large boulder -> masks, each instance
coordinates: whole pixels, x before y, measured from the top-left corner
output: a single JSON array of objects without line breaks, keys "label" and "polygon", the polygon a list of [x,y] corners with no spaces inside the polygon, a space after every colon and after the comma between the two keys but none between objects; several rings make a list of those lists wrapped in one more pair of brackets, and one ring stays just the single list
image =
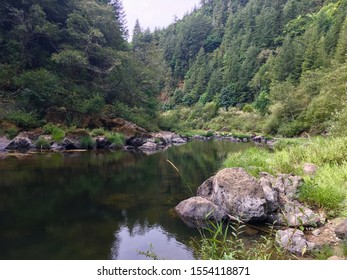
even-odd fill
[{"label": "large boulder", "polygon": [[302,255],[306,252],[310,251],[314,248],[314,244],[310,242],[307,241],[303,232],[297,229],[288,229],[286,230],[279,230],[276,234],[276,240],[277,244],[286,250],[294,254],[298,255]]},{"label": "large boulder", "polygon": [[30,139],[26,137],[17,137],[10,143],[9,143],[5,149],[7,150],[11,150],[26,151],[35,147]]},{"label": "large boulder", "polygon": [[178,214],[187,225],[191,227],[201,227],[206,225],[208,220],[219,221],[227,217],[227,213],[223,209],[210,201],[202,197],[193,197],[183,201],[176,206],[175,209]]},{"label": "large boulder", "polygon": [[64,148],[62,149],[69,150],[75,150],[80,149],[80,144],[79,140],[74,139],[70,138],[67,138],[67,137],[62,140],[61,145]]},{"label": "large boulder", "polygon": [[255,222],[264,221],[267,217],[266,202],[264,192],[259,183],[242,168],[228,168],[219,172],[216,176],[212,177],[206,181],[198,188],[197,195],[205,198],[224,209],[229,214],[240,219],[241,221],[248,222]]},{"label": "large boulder", "polygon": [[138,137],[145,137],[149,138],[150,136],[147,130],[135,124],[125,120],[121,118],[116,118],[114,119],[106,119],[102,120],[104,125],[104,126],[113,131],[116,132],[124,134],[127,138]]}]

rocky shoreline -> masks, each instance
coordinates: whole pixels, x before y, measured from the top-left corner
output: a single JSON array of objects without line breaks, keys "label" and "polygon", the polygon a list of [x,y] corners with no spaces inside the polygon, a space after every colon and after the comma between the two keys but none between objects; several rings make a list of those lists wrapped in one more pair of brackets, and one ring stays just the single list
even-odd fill
[{"label": "rocky shoreline", "polygon": [[[45,134],[42,128],[30,131],[24,131],[20,133],[13,140],[9,140],[4,137],[0,138],[0,152],[9,152],[24,153],[40,151],[52,151],[54,152],[96,150],[117,150],[121,149],[128,152],[141,152],[147,154],[151,154],[162,151],[171,146],[182,145],[193,140],[207,141],[212,140],[221,140],[233,142],[255,142],[253,143],[272,145],[273,141],[268,141],[264,136],[234,137],[229,135],[217,134],[208,137],[197,135],[190,137],[184,136],[171,132],[162,131],[160,132],[150,132],[132,123],[120,118],[103,121],[103,126],[112,132],[119,133],[125,136],[125,141],[124,145],[116,145],[109,140],[106,135],[99,135],[92,138],[86,129],[77,129],[67,132],[61,141],[54,141],[51,135]],[[90,142],[86,145],[83,141],[85,137],[90,138]]]},{"label": "rocky shoreline", "polygon": [[[326,245],[335,245],[347,239],[347,220],[340,219],[330,220],[324,212],[309,208],[298,200],[298,191],[303,183],[302,177],[286,174],[280,174],[276,176],[266,173],[261,173],[259,178],[254,178],[241,168],[226,168],[207,180],[198,188],[196,196],[187,199],[178,204],[175,209],[178,214],[189,227],[205,227],[209,220],[216,222],[227,220],[238,221],[242,223],[262,223],[280,227],[276,235],[276,243],[290,253],[301,256],[305,253]],[[304,172],[312,172],[311,169]]]}]

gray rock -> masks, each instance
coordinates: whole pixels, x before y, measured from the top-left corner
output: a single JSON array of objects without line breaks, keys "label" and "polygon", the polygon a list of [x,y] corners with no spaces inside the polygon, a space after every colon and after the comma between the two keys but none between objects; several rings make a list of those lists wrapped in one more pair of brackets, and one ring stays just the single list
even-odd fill
[{"label": "gray rock", "polygon": [[111,144],[108,139],[104,136],[98,136],[95,140],[97,150],[98,149],[104,149],[106,148]]},{"label": "gray rock", "polygon": [[61,147],[62,145],[64,149],[69,150],[73,150],[78,149],[80,148],[80,144],[78,140],[69,138],[65,137],[61,143]]},{"label": "gray rock", "polygon": [[175,209],[178,214],[187,225],[191,227],[198,227],[205,226],[208,220],[219,221],[223,219],[227,216],[226,212],[220,207],[216,205],[210,201],[204,198],[200,197],[193,197],[183,201],[176,206]]},{"label": "gray rock", "polygon": [[285,230],[279,230],[276,235],[276,241],[278,245],[292,253],[298,255],[303,255],[305,252],[310,251],[314,248],[314,244],[307,241],[305,237],[303,232],[297,229],[289,229]]},{"label": "gray rock", "polygon": [[265,178],[261,178],[260,180],[260,184],[264,192],[265,197],[267,204],[268,211],[273,212],[274,212],[279,209],[279,208],[278,191],[277,193],[274,189],[273,190],[270,181]]},{"label": "gray rock", "polygon": [[158,149],[158,147],[156,143],[152,142],[146,142],[146,143],[139,147],[138,147],[142,152],[147,153],[153,153],[157,151]]},{"label": "gray rock", "polygon": [[242,168],[228,168],[219,172],[216,176],[212,177],[206,181],[199,187],[197,192],[198,196],[204,197],[215,204],[219,206],[233,216],[238,217],[241,221],[248,222],[264,221],[267,217],[266,212],[266,202],[264,192],[259,183]]},{"label": "gray rock", "polygon": [[35,147],[30,139],[26,137],[16,137],[12,142],[8,144],[8,146],[4,149],[7,150],[27,150],[31,149]]},{"label": "gray rock", "polygon": [[312,235],[317,237],[321,235],[321,230],[319,229],[315,229],[317,230],[312,231]]},{"label": "gray rock", "polygon": [[345,220],[339,224],[337,226],[335,230],[335,233],[339,239],[343,239],[341,240],[347,239],[347,219]]},{"label": "gray rock", "polygon": [[129,139],[126,142],[126,144],[130,146],[139,147],[143,145],[147,142],[148,138],[142,137],[133,137]]},{"label": "gray rock", "polygon": [[305,227],[310,226],[314,226],[314,227],[321,223],[322,223],[321,218],[318,214],[314,212],[310,209],[304,206],[300,203],[296,201],[292,201],[294,202],[288,202],[284,207],[281,214],[278,215],[281,217],[281,224],[288,225],[286,226],[293,227],[303,226]]},{"label": "gray rock", "polygon": [[311,176],[316,174],[318,168],[317,165],[310,163],[305,163],[303,166],[303,171],[305,175],[309,175]]}]

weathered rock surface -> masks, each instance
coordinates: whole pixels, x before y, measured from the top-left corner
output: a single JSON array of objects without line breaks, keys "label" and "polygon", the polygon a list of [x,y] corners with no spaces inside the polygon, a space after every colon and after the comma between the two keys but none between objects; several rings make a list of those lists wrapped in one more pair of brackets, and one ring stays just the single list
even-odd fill
[{"label": "weathered rock surface", "polygon": [[276,235],[276,241],[278,245],[292,253],[298,255],[303,255],[305,252],[310,251],[314,248],[314,244],[310,242],[307,241],[303,232],[297,229],[289,229],[285,230],[279,230]]},{"label": "weathered rock surface", "polygon": [[336,233],[337,237],[343,240],[347,239],[347,219],[345,219],[345,220],[338,224],[335,230],[335,235]]},{"label": "weathered rock surface", "polygon": [[114,119],[110,119],[102,120],[105,127],[109,128],[115,132],[122,133],[128,138],[135,137],[150,137],[149,132],[143,128],[135,124],[125,120],[121,118],[116,118]]},{"label": "weathered rock surface", "polygon": [[208,220],[219,221],[225,218],[227,214],[223,209],[210,201],[202,197],[192,197],[186,200],[185,200],[178,204],[175,208],[176,211],[182,219],[188,226],[193,227],[198,227],[205,226]]},{"label": "weathered rock surface", "polygon": [[335,230],[337,226],[337,225],[341,223],[341,219],[335,219],[329,221],[325,224],[319,228],[311,232],[309,230],[306,234],[306,239],[310,242],[314,243],[317,247],[320,247],[328,244],[329,245],[334,245],[338,243],[339,241],[338,237],[336,235]]},{"label": "weathered rock surface", "polygon": [[141,151],[147,154],[151,154],[156,152],[158,149],[158,145],[156,143],[149,141],[145,143],[142,146],[138,147]]},{"label": "weathered rock surface", "polygon": [[286,203],[284,207],[278,215],[279,220],[277,222],[281,224],[286,225],[290,227],[297,227],[301,226],[305,227],[312,226],[314,227],[320,224],[324,223],[324,218],[310,209],[306,207],[297,201],[293,201]]},{"label": "weathered rock surface", "polygon": [[266,211],[266,202],[264,192],[259,183],[242,168],[228,168],[219,172],[216,176],[212,177],[206,181],[199,187],[197,192],[198,196],[204,197],[215,204],[221,207],[231,215],[236,217],[245,222],[254,222],[263,221],[267,218]]},{"label": "weathered rock surface", "polygon": [[13,150],[24,151],[35,148],[32,142],[29,138],[25,137],[17,137],[10,143],[9,143],[5,149],[6,150]]},{"label": "weathered rock surface", "polygon": [[67,137],[62,140],[61,145],[64,149],[69,150],[75,150],[80,148],[80,144],[78,140],[69,138],[68,139]]}]

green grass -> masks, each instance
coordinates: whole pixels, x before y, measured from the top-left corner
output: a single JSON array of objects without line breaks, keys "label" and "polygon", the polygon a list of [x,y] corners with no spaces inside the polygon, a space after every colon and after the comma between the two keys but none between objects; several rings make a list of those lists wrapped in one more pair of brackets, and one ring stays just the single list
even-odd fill
[{"label": "green grass", "polygon": [[106,138],[110,141],[109,142],[113,144],[117,147],[122,147],[125,143],[126,138],[124,134],[111,132],[109,132],[105,134]]},{"label": "green grass", "polygon": [[95,130],[94,128],[91,132],[92,137],[102,136],[106,134],[108,132],[103,128],[96,128]]},{"label": "green grass", "polygon": [[45,139],[41,137],[35,142],[35,147],[38,149],[45,150],[49,150],[50,148],[50,143]]},{"label": "green grass", "polygon": [[336,215],[341,215],[346,207],[347,187],[347,138],[323,138],[320,137],[312,139],[301,139],[281,140],[273,152],[258,148],[253,148],[241,153],[230,154],[225,161],[223,167],[242,167],[252,175],[257,177],[262,170],[274,175],[281,173],[287,174],[292,173],[298,175],[303,176],[303,165],[306,163],[312,163],[318,165],[318,170],[314,178],[304,177],[305,183],[300,192],[300,196],[301,200],[322,208],[332,211]]},{"label": "green grass", "polygon": [[49,134],[51,135],[53,140],[57,142],[58,142],[62,141],[65,136],[65,131],[63,129],[56,125],[49,123],[51,124],[48,124],[43,127],[44,131],[44,133]]},{"label": "green grass", "polygon": [[344,257],[347,257],[347,240],[343,241],[341,245],[342,249],[342,253]]},{"label": "green grass", "polygon": [[313,250],[312,253],[313,257],[317,260],[326,260],[334,255],[334,251],[332,247],[328,245],[325,245],[321,247]]},{"label": "green grass", "polygon": [[197,258],[204,260],[259,260],[280,259],[284,259],[285,252],[276,246],[272,233],[267,236],[261,236],[258,241],[254,240],[251,244],[247,244],[243,241],[242,236],[244,225],[237,224],[235,225],[229,224],[225,226],[223,223],[216,223],[210,222],[210,226],[199,231],[202,239],[198,240],[195,239],[197,250]]},{"label": "green grass", "polygon": [[80,144],[82,149],[93,149],[95,145],[95,143],[91,137],[90,136],[86,136],[80,139]]},{"label": "green grass", "polygon": [[255,147],[247,150],[243,152],[232,153],[228,155],[227,159],[224,161],[223,166],[227,168],[234,167],[240,167],[244,168],[247,172],[256,177],[258,176],[260,172],[265,172],[274,173],[270,165],[270,160],[272,156],[270,152],[264,149],[259,148]]}]

